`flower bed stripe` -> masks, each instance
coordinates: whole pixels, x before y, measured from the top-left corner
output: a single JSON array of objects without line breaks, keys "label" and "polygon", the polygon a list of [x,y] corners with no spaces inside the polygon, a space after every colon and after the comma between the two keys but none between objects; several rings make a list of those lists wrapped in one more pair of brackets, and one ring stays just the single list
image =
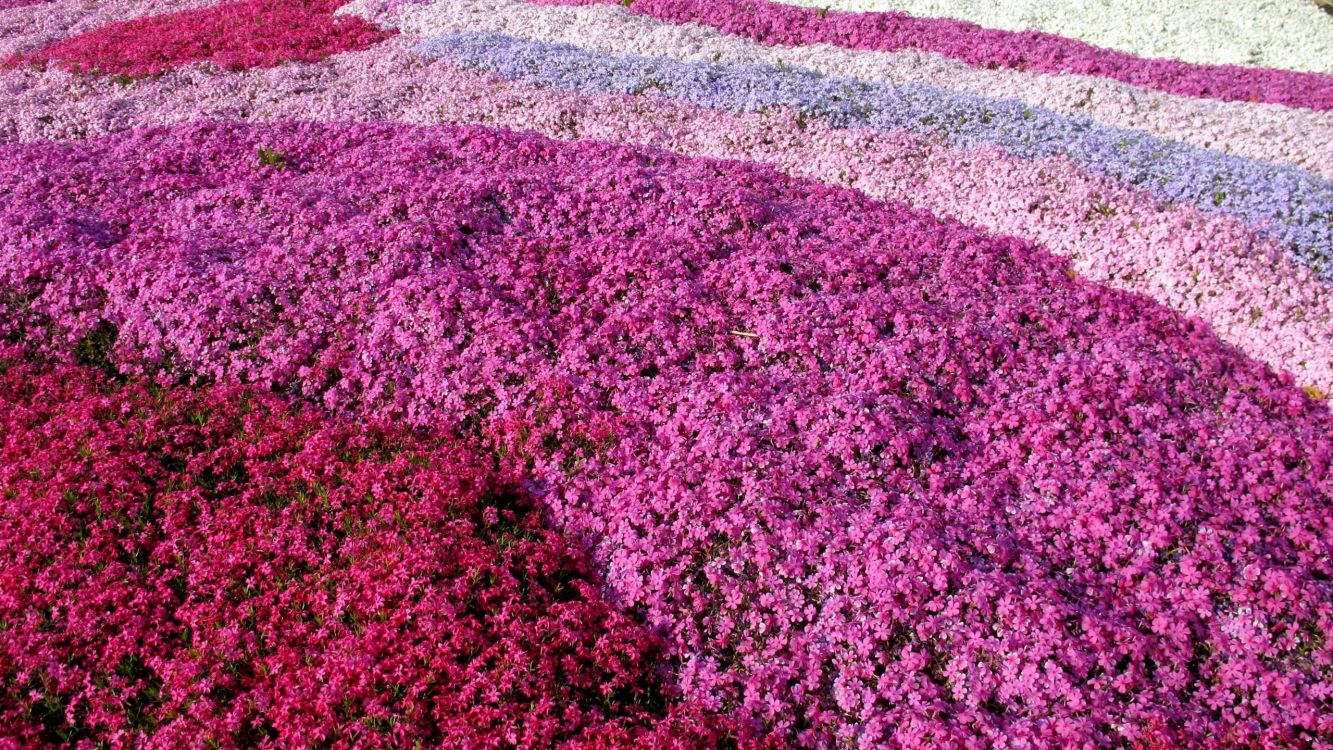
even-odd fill
[{"label": "flower bed stripe", "polygon": [[1191,203],[1202,210],[1239,217],[1261,232],[1279,239],[1294,257],[1327,279],[1333,275],[1333,185],[1308,173],[1200,149],[1127,130],[1102,127],[1086,117],[1066,117],[1016,101],[996,100],[950,92],[925,84],[875,84],[765,65],[723,65],[682,62],[668,57],[615,57],[575,47],[492,34],[479,33],[437,37],[422,43],[421,52],[492,71],[505,78],[578,91],[670,97],[725,111],[751,112],[786,105],[837,126],[909,131],[942,137],[963,148],[992,143],[1023,159],[1065,155],[1081,167],[1150,191],[1160,199]]},{"label": "flower bed stripe", "polygon": [[5,334],[56,345],[85,338],[100,318],[117,331],[109,360],[120,367],[169,360],[196,372],[281,386],[338,410],[399,416],[412,423],[473,431],[493,441],[503,465],[527,473],[545,508],[564,529],[596,541],[595,558],[621,605],[637,608],[674,643],[687,693],[816,747],[853,739],[912,746],[971,741],[1076,744],[1123,740],[1301,742],[1333,730],[1322,703],[1333,653],[1329,496],[1333,489],[1333,415],[1191,322],[1149,301],[1070,278],[1047,254],[840,190],[784,177],[764,168],[477,129],[426,129],[370,124],[253,126],[226,123],[143,130],[90,142],[0,148],[6,234],[0,245]]},{"label": "flower bed stripe", "polygon": [[1066,3],[1025,0],[988,0],[981,2],[950,0],[775,0],[783,4],[840,11],[865,12],[900,12],[920,17],[941,17],[971,22],[987,28],[1019,32],[1034,30],[1076,39],[1139,56],[1178,59],[1194,63],[1257,66],[1325,73],[1333,73],[1333,25],[1315,2],[1270,2],[1266,0],[1231,0],[1226,3],[1143,0],[1121,3]]},{"label": "flower bed stripe", "polygon": [[217,0],[99,0],[95,4],[83,0],[52,0],[0,10],[0,60],[16,54],[32,51],[63,38],[96,29],[115,22],[176,12],[215,4]]},{"label": "flower bed stripe", "polygon": [[51,88],[65,90],[63,73],[27,74],[35,81],[15,103],[14,112],[46,112],[50,122],[0,117],[0,135],[7,137],[85,137],[145,124],[195,117],[247,117],[268,121],[321,119],[334,121],[387,119],[423,123],[482,123],[562,137],[664,147],[682,154],[757,161],[796,175],[854,187],[873,195],[1031,241],[1072,260],[1077,273],[1093,281],[1146,294],[1180,312],[1205,319],[1222,338],[1316,392],[1333,393],[1333,290],[1238,222],[1222,216],[1162,204],[1146,194],[1088,174],[1063,159],[1021,160],[993,148],[957,149],[933,138],[906,133],[833,128],[787,110],[734,116],[668,99],[574,94],[514,82],[436,62],[390,47],[357,53],[319,65],[293,66],[234,75],[221,85],[215,77],[182,71],[129,87],[106,84],[77,96],[66,108],[50,109]]},{"label": "flower bed stripe", "polygon": [[341,0],[242,0],[210,7],[119,22],[52,43],[36,51],[4,60],[7,65],[60,63],[74,71],[139,76],[159,74],[181,64],[206,61],[230,70],[273,65],[290,61],[314,61],[336,53],[368,47],[392,35],[358,17],[332,15]]},{"label": "flower bed stripe", "polygon": [[567,6],[535,5],[517,0],[440,0],[427,4],[404,4],[389,12],[373,2],[356,2],[339,10],[418,36],[483,31],[575,44],[586,49],[613,54],[664,55],[695,62],[790,64],[825,74],[886,83],[925,83],[941,88],[1001,99],[1016,99],[1062,114],[1088,116],[1102,124],[1148,132],[1154,135],[1249,158],[1297,167],[1327,179],[1333,177],[1333,113],[1176,96],[1093,76],[1055,75],[1012,70],[975,68],[948,57],[914,50],[879,52],[820,45],[775,48],[699,25],[675,25],[631,13],[619,5]]},{"label": "flower bed stripe", "polygon": [[[633,0],[630,11],[675,23],[699,23],[769,44],[800,45],[825,43],[850,48],[883,50],[920,49],[953,57],[978,67],[1006,67],[1012,69],[1099,76],[1172,93],[1232,101],[1263,102],[1325,111],[1333,109],[1333,75],[1229,66],[1196,65],[1175,60],[1138,58],[1132,55],[1041,32],[1014,32],[986,29],[958,20],[916,18],[897,13],[841,13],[789,6],[767,0]],[[616,0],[537,0],[543,3],[580,5],[612,2]]]}]

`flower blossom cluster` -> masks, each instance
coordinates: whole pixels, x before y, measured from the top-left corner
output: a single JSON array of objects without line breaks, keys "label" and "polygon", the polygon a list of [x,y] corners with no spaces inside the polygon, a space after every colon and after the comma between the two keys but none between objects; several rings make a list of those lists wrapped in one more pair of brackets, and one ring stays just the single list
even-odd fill
[{"label": "flower blossom cluster", "polygon": [[[1000,67],[1054,73],[1098,76],[1175,94],[1244,102],[1262,102],[1324,111],[1333,110],[1333,74],[1221,65],[1197,65],[1174,59],[1151,59],[1093,46],[1078,40],[1035,31],[1016,32],[986,28],[951,18],[921,18],[896,12],[870,13],[829,12],[824,8],[797,7],[770,0],[633,0],[630,11],[677,24],[697,23],[776,45],[828,44],[852,48],[882,50],[917,49],[942,54],[978,67]],[[615,0],[532,0],[538,3],[578,5],[619,2]]]},{"label": "flower blossom cluster", "polygon": [[1144,744],[1298,746],[1329,742],[1333,675],[1333,508],[1333,414],[1199,325],[1145,299],[1072,278],[1066,265],[1034,247],[756,166],[475,128],[221,123],[145,129],[76,144],[31,144],[4,149],[0,284],[2,333],[62,352],[101,332],[118,369],[159,368],[280,388],[339,412],[386,417],[476,437],[527,486],[558,528],[588,542],[613,603],[663,633],[686,697],[809,747]]},{"label": "flower blossom cluster", "polygon": [[363,48],[384,40],[390,34],[357,17],[332,15],[340,0],[240,0],[219,5],[115,23],[61,40],[30,53],[11,58],[7,64],[60,62],[73,70],[137,76],[157,74],[187,62],[207,61],[230,70],[269,65],[292,60],[315,61],[339,52]]},{"label": "flower blossom cluster", "polygon": [[454,444],[388,427],[357,427],[245,387],[164,387],[148,381],[107,382],[104,338],[92,335],[75,351],[84,364],[55,366],[30,361],[12,346],[0,351],[0,578],[0,743],[6,746],[223,747],[349,747],[586,748],[710,748],[752,742],[728,721],[673,700],[661,668],[659,640],[603,600],[584,560],[566,541],[542,525],[530,505],[496,478],[485,461]]}]

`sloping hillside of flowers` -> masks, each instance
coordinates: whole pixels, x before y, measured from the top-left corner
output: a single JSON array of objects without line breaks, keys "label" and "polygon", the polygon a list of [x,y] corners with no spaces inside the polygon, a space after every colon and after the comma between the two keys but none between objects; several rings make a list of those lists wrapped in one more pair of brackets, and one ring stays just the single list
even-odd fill
[{"label": "sloping hillside of flowers", "polygon": [[1112,29],[1067,7],[886,0],[810,8],[801,0],[359,0],[9,1],[0,18],[0,747],[986,747],[1333,748],[1333,72],[1319,51],[1333,43],[1333,20],[1302,0],[1240,3],[1215,17],[1206,3],[1145,4]]}]

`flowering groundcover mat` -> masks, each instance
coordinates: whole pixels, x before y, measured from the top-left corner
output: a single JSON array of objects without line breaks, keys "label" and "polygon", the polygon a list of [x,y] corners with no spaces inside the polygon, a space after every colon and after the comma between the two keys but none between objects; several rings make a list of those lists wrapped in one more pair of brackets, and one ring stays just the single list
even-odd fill
[{"label": "flowering groundcover mat", "polygon": [[793,0],[353,0],[18,0],[0,18],[0,747],[914,748],[935,747],[1333,748],[1333,66],[1333,21],[1310,2],[1133,4],[1144,23],[1109,27],[1060,3],[1039,13],[1020,3],[847,2],[824,8]]}]

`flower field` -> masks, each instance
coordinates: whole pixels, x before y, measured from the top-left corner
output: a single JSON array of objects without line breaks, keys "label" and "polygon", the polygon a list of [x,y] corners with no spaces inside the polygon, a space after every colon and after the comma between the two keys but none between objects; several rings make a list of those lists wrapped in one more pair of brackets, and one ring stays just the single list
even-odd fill
[{"label": "flower field", "polygon": [[1110,4],[904,0],[0,0],[0,748],[1137,748],[1333,748],[1333,18],[1306,0]]}]

